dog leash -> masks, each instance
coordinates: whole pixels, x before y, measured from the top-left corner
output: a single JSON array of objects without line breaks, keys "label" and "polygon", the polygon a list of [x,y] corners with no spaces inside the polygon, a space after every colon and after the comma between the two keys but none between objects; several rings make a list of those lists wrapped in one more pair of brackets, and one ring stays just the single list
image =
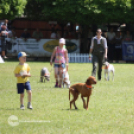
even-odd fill
[{"label": "dog leash", "polygon": [[50,74],[53,70],[53,65],[50,71]]}]

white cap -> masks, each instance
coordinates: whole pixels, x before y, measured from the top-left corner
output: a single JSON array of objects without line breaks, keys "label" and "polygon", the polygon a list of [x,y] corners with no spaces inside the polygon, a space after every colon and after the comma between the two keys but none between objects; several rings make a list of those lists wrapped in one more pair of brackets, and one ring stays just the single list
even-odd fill
[{"label": "white cap", "polygon": [[27,56],[25,52],[19,52],[18,54],[18,58]]},{"label": "white cap", "polygon": [[65,39],[64,38],[60,38],[59,41],[59,43],[65,44]]}]

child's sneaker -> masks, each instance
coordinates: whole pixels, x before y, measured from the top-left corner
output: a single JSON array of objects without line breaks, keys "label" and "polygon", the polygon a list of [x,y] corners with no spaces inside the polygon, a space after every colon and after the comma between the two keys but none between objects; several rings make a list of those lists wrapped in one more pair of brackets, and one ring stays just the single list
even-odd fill
[{"label": "child's sneaker", "polygon": [[33,109],[33,108],[30,102],[28,102],[27,107],[29,109]]},{"label": "child's sneaker", "polygon": [[21,105],[20,108],[22,110],[26,109],[25,108],[24,105]]},{"label": "child's sneaker", "polygon": [[58,86],[58,82],[56,82],[55,87],[56,89]]}]

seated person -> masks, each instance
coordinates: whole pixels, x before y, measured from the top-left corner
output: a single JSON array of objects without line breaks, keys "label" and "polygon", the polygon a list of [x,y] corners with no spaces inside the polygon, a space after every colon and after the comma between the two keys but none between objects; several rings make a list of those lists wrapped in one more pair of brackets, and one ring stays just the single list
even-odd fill
[{"label": "seated person", "polygon": [[113,44],[113,41],[115,37],[115,32],[113,32],[113,28],[112,27],[108,33],[107,31],[107,39],[108,43]]},{"label": "seated person", "polygon": [[57,31],[56,35],[57,39],[60,39],[61,37],[61,35],[59,31]]},{"label": "seated person", "polygon": [[66,37],[67,39],[71,39],[75,38],[72,33],[73,32],[69,31],[67,36]]},{"label": "seated person", "polygon": [[56,31],[54,30],[52,30],[50,38],[52,39],[56,39]]},{"label": "seated person", "polygon": [[68,31],[64,31],[63,36],[65,38],[66,38],[68,33],[66,32]]},{"label": "seated person", "polygon": [[35,32],[34,30],[32,37],[36,39],[38,42],[42,37],[43,39],[43,34],[42,33],[39,29],[38,27]]},{"label": "seated person", "polygon": [[132,35],[131,35],[129,30],[127,30],[125,35],[123,39],[123,41],[127,41],[128,42],[132,41]]},{"label": "seated person", "polygon": [[25,41],[27,41],[27,39],[31,37],[30,34],[31,33],[28,33],[27,29],[24,29],[24,31],[21,35],[21,38],[24,38]]}]

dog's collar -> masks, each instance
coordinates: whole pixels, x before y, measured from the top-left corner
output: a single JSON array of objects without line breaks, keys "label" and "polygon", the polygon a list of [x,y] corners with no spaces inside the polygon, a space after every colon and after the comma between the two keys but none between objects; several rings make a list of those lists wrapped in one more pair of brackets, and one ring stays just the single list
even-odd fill
[{"label": "dog's collar", "polygon": [[88,85],[86,84],[87,89],[92,89],[92,85]]},{"label": "dog's collar", "polygon": [[49,73],[45,73],[44,77],[45,76],[46,77],[50,75]]},{"label": "dog's collar", "polygon": [[109,63],[108,66],[105,66],[105,69],[108,69],[109,67]]}]

